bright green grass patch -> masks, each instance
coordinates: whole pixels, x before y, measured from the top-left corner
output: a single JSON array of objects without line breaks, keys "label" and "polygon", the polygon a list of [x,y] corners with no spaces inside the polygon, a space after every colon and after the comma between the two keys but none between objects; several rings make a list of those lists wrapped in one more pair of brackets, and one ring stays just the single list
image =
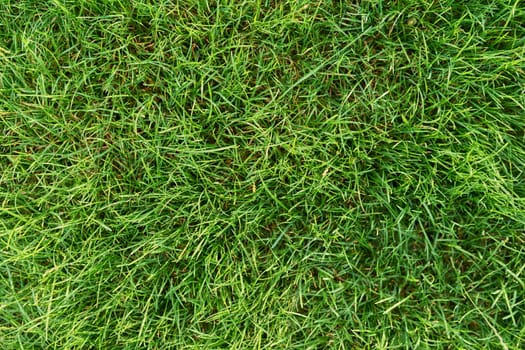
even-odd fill
[{"label": "bright green grass patch", "polygon": [[525,8],[520,0],[420,1],[187,1],[4,0],[0,4],[0,343],[1,349],[394,349],[524,349],[525,339]]}]

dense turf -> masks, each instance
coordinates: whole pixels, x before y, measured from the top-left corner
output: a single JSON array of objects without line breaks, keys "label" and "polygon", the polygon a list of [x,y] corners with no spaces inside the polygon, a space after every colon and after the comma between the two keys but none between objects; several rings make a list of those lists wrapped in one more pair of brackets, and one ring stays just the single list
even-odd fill
[{"label": "dense turf", "polygon": [[525,340],[525,5],[520,0],[364,1],[250,1],[2,0],[0,10],[0,349],[395,349],[524,349]]}]

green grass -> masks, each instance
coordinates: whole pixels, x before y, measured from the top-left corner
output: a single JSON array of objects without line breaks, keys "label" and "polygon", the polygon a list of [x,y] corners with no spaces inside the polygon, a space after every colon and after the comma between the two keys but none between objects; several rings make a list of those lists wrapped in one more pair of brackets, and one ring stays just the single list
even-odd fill
[{"label": "green grass", "polygon": [[363,1],[62,0],[0,0],[0,349],[523,349],[525,345],[525,4],[518,0]]}]

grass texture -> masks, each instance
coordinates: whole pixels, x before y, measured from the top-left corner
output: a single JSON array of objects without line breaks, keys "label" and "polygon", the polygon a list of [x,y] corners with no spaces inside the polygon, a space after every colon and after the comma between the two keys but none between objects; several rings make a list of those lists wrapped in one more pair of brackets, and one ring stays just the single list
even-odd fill
[{"label": "grass texture", "polygon": [[0,349],[525,349],[525,4],[518,0],[363,1],[104,0],[0,0]]}]

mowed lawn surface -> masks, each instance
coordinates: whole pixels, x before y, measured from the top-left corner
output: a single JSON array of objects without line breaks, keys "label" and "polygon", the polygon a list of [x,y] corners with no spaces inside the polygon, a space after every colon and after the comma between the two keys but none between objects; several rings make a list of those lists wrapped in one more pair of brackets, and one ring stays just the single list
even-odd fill
[{"label": "mowed lawn surface", "polygon": [[367,1],[57,0],[0,0],[0,349],[525,349],[525,4],[518,0]]}]

